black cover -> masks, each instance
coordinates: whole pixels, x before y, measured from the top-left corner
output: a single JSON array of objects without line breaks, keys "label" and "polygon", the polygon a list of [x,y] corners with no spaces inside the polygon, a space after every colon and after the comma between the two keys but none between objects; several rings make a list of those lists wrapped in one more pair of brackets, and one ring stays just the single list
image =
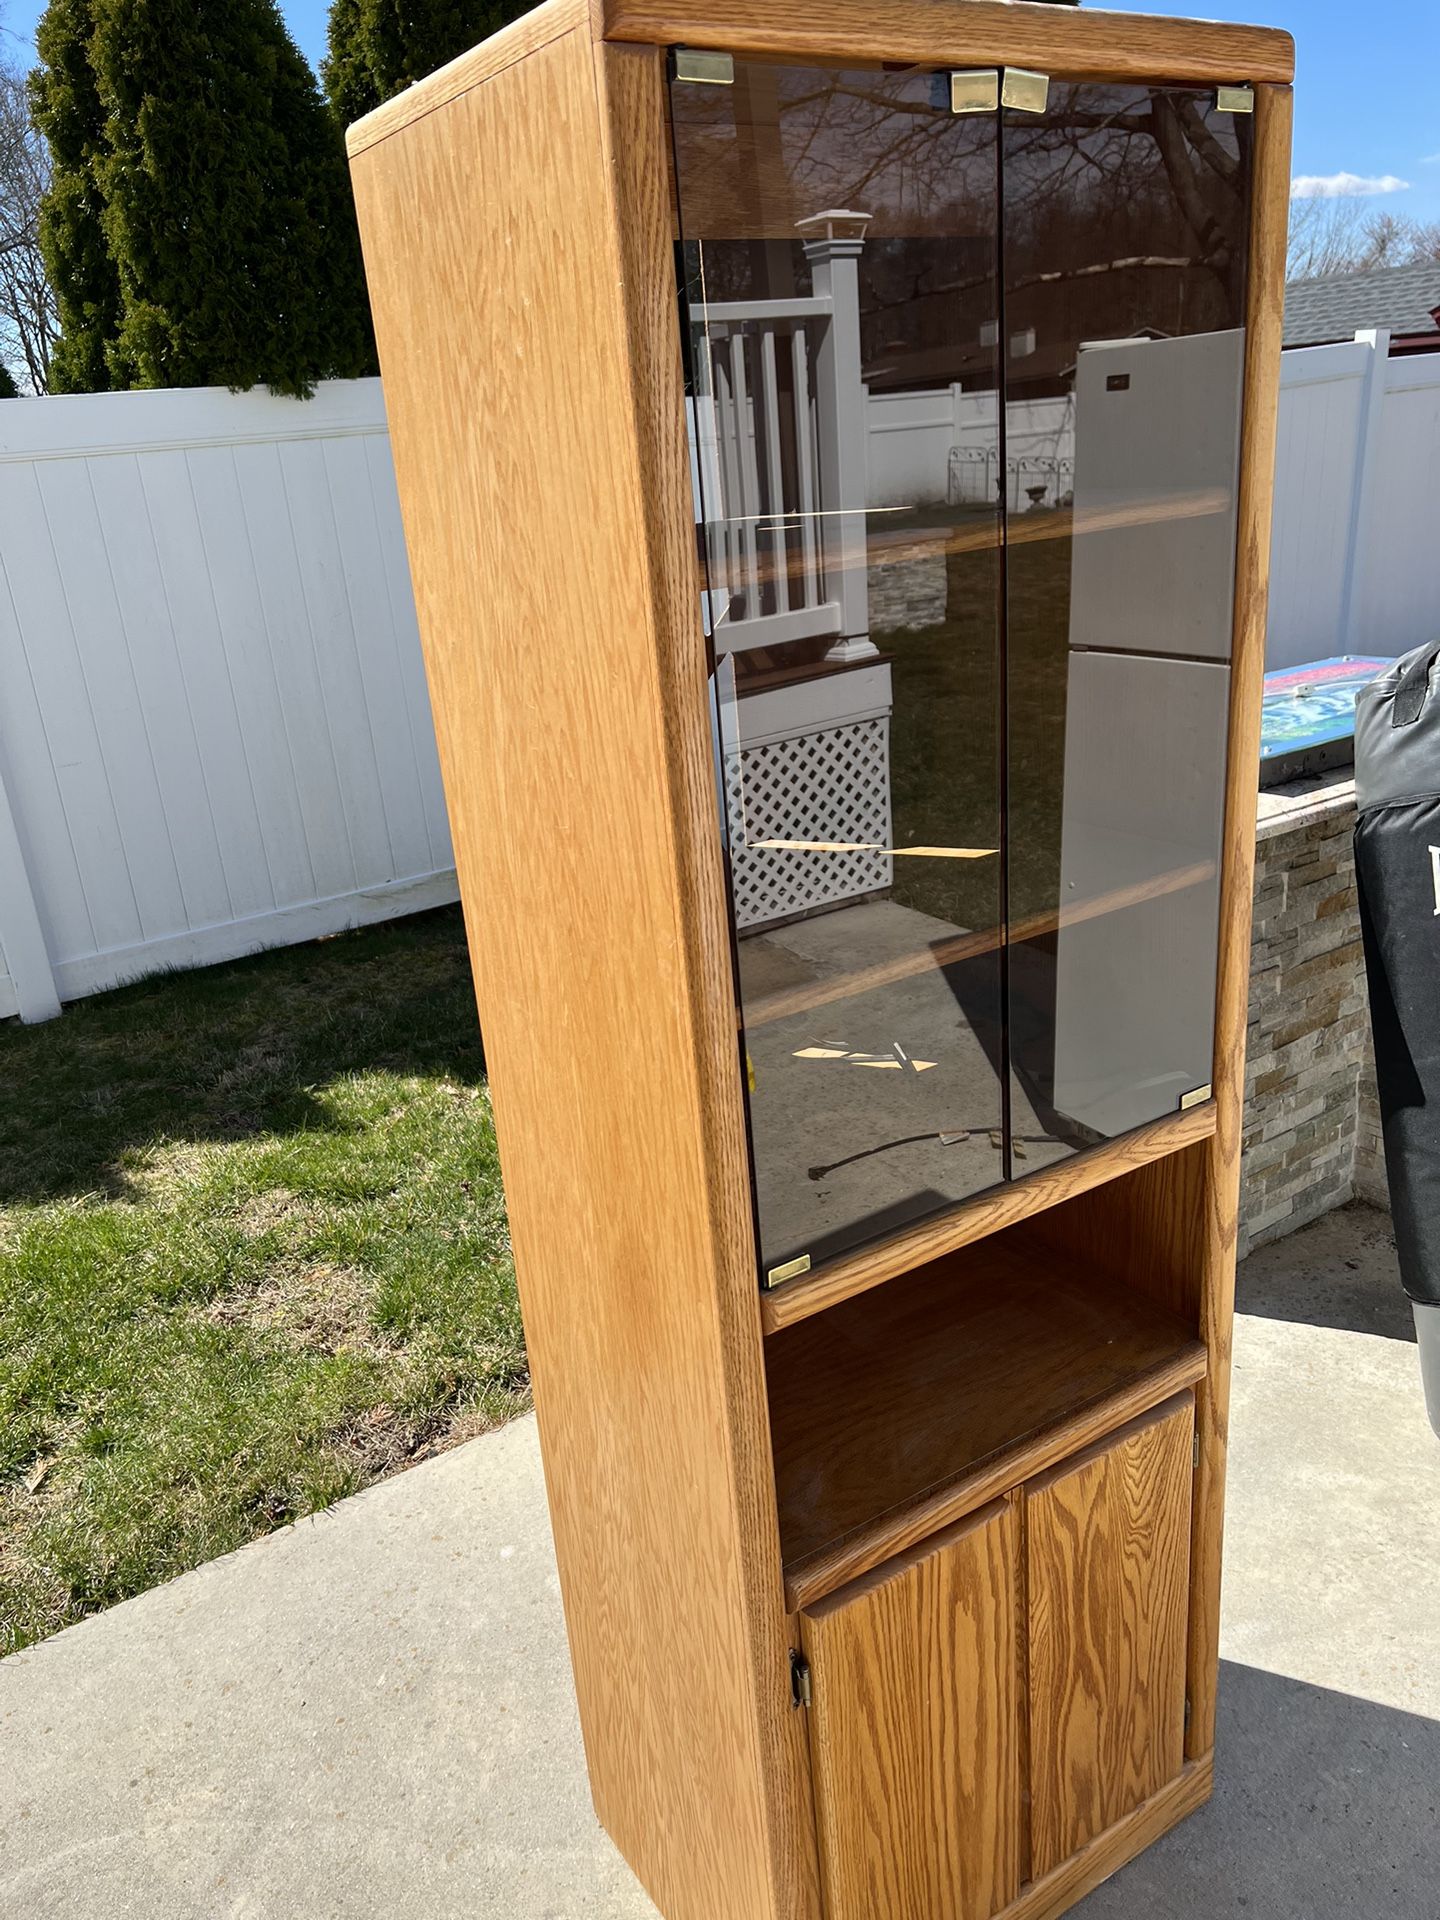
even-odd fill
[{"label": "black cover", "polygon": [[1440,644],[1430,644],[1406,656],[1356,697],[1356,863],[1389,1185],[1403,1285],[1413,1301],[1440,1307],[1440,690],[1435,683]]}]

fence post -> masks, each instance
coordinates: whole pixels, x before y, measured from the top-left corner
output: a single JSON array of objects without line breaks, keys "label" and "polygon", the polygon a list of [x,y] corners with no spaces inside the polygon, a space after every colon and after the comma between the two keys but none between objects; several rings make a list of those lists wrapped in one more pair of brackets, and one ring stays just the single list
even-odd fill
[{"label": "fence post", "polygon": [[868,440],[867,395],[863,384],[859,313],[858,264],[870,215],[833,208],[798,222],[807,259],[812,263],[814,294],[830,301],[830,321],[823,330],[816,358],[817,424],[823,535],[828,593],[835,582],[841,611],[841,634],[827,651],[826,659],[848,661],[876,656],[879,652],[869,637],[868,573],[865,511],[868,493]]},{"label": "fence post", "polygon": [[1380,440],[1389,361],[1390,331],[1384,327],[1356,331],[1355,342],[1370,349],[1370,357],[1362,380],[1354,478],[1339,626],[1342,651],[1349,654],[1361,652],[1363,639],[1365,578],[1373,483],[1378,469]]},{"label": "fence post", "polygon": [[5,782],[3,766],[0,766],[0,952],[15,989],[19,1016],[24,1023],[38,1023],[57,1016],[62,1010],[31,883],[22,851]]}]

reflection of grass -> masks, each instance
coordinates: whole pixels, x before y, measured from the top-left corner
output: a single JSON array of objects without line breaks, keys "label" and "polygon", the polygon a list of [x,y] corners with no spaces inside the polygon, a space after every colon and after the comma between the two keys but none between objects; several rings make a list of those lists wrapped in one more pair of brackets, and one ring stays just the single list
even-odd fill
[{"label": "reflection of grass", "polygon": [[[1000,845],[998,562],[993,550],[950,556],[947,620],[926,630],[873,633],[877,645],[892,658],[891,778],[896,844]],[[1066,662],[1070,542],[1054,538],[1011,548],[1009,559],[1009,842],[1011,915],[1016,920],[1054,906],[1058,895],[1065,726]],[[999,861],[897,861],[893,896],[907,906],[969,929],[994,925],[998,916]]]}]

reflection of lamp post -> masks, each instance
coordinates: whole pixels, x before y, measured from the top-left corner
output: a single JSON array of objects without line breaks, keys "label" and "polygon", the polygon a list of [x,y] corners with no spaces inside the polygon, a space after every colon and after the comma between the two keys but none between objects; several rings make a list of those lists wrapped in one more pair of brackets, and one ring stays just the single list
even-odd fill
[{"label": "reflection of lamp post", "polygon": [[862,374],[857,265],[871,214],[830,208],[797,223],[812,270],[815,296],[829,301],[830,320],[822,332],[816,360],[817,416],[822,542],[829,595],[839,600],[841,633],[827,651],[828,660],[847,661],[873,657],[878,651],[869,638],[869,624],[865,511],[868,499],[866,394]]}]

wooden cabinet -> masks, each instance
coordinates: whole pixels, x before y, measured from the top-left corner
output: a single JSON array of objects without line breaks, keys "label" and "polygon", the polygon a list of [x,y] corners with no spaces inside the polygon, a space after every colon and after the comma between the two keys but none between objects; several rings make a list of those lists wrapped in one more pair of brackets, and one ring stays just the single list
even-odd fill
[{"label": "wooden cabinet", "polygon": [[818,1604],[801,1617],[811,1692],[810,1727],[822,1872],[830,1920],[989,1920],[1015,1897],[1020,1879],[1017,1623],[1018,1509],[1014,1499],[992,1505]]},{"label": "wooden cabinet", "polygon": [[[1214,1746],[1222,1518],[1266,576],[1288,194],[1292,42],[1273,31],[994,0],[550,0],[350,129],[348,141],[416,603],[476,980],[587,1762],[598,1815],[667,1920],[1051,1920],[1208,1795]],[[793,1659],[812,1662],[812,1704],[793,1703]]]},{"label": "wooden cabinet", "polygon": [[1180,1778],[1184,1764],[1185,1685],[1194,1401],[1187,1391],[1122,1427],[1110,1436],[803,1611],[800,1622],[807,1674],[817,1824],[828,1920],[988,1920]]}]

